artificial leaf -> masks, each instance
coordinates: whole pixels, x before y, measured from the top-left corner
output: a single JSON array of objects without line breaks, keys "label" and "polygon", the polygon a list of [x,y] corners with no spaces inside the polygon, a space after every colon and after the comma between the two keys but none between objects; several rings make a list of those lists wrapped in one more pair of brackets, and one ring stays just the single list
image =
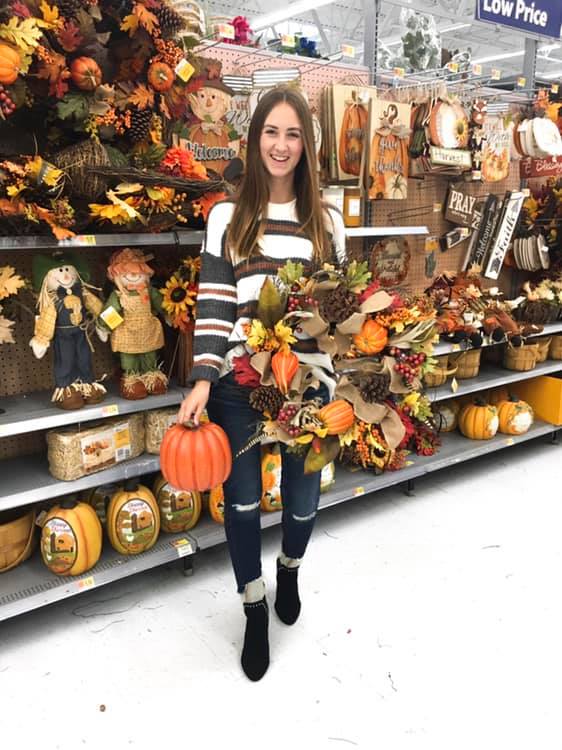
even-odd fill
[{"label": "artificial leaf", "polygon": [[59,78],[62,72],[66,67],[66,58],[62,55],[55,52],[51,53],[52,62],[41,61],[38,68],[37,77],[41,79],[47,79],[50,84],[54,84]]},{"label": "artificial leaf", "polygon": [[145,60],[138,57],[129,58],[120,62],[119,68],[115,77],[115,81],[125,81],[134,80],[138,78],[145,65]]},{"label": "artificial leaf", "polygon": [[124,200],[120,199],[117,195],[114,190],[108,190],[106,194],[110,201],[116,205],[119,206],[128,214],[129,218],[133,218],[142,219],[142,218],[138,211],[133,207],[132,203],[131,203],[133,199],[130,197]]},{"label": "artificial leaf", "polygon": [[42,0],[39,6],[43,17],[43,19],[38,19],[38,25],[47,29],[54,29],[59,28],[62,24],[62,20],[59,16],[59,11],[58,7],[49,5],[46,0]]},{"label": "artificial leaf", "polygon": [[6,191],[9,198],[13,199],[26,189],[26,186],[24,182],[18,182],[7,186]]},{"label": "artificial leaf", "polygon": [[124,195],[139,192],[143,190],[143,185],[140,183],[119,183],[113,192],[119,195]]},{"label": "artificial leaf", "polygon": [[13,15],[6,24],[0,24],[0,37],[15,45],[19,49],[25,53],[29,53],[36,49],[43,32],[38,26],[37,19],[33,17],[21,20]]},{"label": "artificial leaf", "polygon": [[316,444],[310,448],[305,459],[304,466],[304,473],[308,474],[320,471],[326,465],[335,459],[339,453],[340,447],[339,441],[337,437],[327,437],[321,443],[319,450]]},{"label": "artificial leaf", "polygon": [[172,116],[168,107],[167,101],[165,96],[161,95],[159,99],[159,105],[161,113],[167,118],[165,119],[171,120]]},{"label": "artificial leaf", "polygon": [[20,276],[15,273],[15,268],[8,266],[0,267],[0,300],[4,299],[9,296],[17,294],[18,290],[26,284]]},{"label": "artificial leaf", "polygon": [[119,81],[115,87],[115,97],[114,104],[117,109],[124,110],[129,106],[129,98],[134,90],[135,85],[130,81]]},{"label": "artificial leaf", "polygon": [[346,272],[346,282],[350,291],[358,293],[364,290],[369,282],[372,274],[368,269],[368,261],[357,262],[355,259],[349,265]]},{"label": "artificial leaf", "polygon": [[278,270],[278,276],[285,285],[290,286],[299,281],[304,274],[304,267],[302,263],[298,262],[295,262],[288,260],[283,267]]},{"label": "artificial leaf", "polygon": [[121,151],[115,147],[108,144],[104,144],[105,149],[110,161],[111,166],[116,166],[120,167],[125,166],[129,166],[129,160],[126,155]]},{"label": "artificial leaf", "polygon": [[97,3],[88,3],[88,12],[91,17],[96,21],[102,21],[102,13],[100,8]]},{"label": "artificial leaf", "polygon": [[93,100],[89,102],[89,108],[90,114],[101,116],[104,116],[112,108],[115,98],[115,88],[109,84],[103,84],[95,88]]},{"label": "artificial leaf", "polygon": [[130,14],[125,16],[120,26],[121,31],[128,32],[131,37],[135,34],[139,27],[139,20],[138,15]]},{"label": "artificial leaf", "polygon": [[29,161],[26,166],[26,176],[32,177],[35,184],[40,185],[44,184],[49,187],[56,187],[63,176],[63,171],[46,161],[39,155]]},{"label": "artificial leaf", "polygon": [[159,26],[158,18],[143,5],[139,3],[135,3],[133,7],[133,13],[138,19],[139,23],[151,36]]},{"label": "artificial leaf", "polygon": [[73,119],[77,121],[82,121],[88,117],[89,109],[89,105],[87,97],[81,94],[67,94],[56,104],[57,113],[58,117],[63,120],[69,119]]},{"label": "artificial leaf", "polygon": [[19,69],[20,74],[24,75],[28,72],[31,65],[34,59],[32,51],[27,53],[20,51],[20,56],[21,54]]},{"label": "artificial leaf", "polygon": [[129,103],[135,105],[141,110],[154,105],[154,92],[145,85],[140,83],[134,90],[132,94],[129,97]]},{"label": "artificial leaf", "polygon": [[32,15],[28,7],[24,3],[19,0],[15,0],[11,5],[11,9],[14,14],[15,15],[21,18],[28,18],[32,16]]},{"label": "artificial leaf", "polygon": [[69,87],[67,81],[70,77],[70,70],[66,70],[61,73],[61,75],[54,84],[51,85],[49,89],[49,94],[56,97],[58,99],[62,99],[68,91]]},{"label": "artificial leaf", "polygon": [[0,344],[11,343],[15,343],[12,329],[16,322],[10,320],[2,315],[0,315]]},{"label": "artificial leaf", "polygon": [[285,311],[286,303],[286,294],[282,294],[279,289],[269,276],[266,278],[262,285],[259,295],[257,309],[257,316],[266,328],[272,328],[282,317]]},{"label": "artificial leaf", "polygon": [[72,52],[78,49],[83,42],[83,38],[78,27],[74,21],[70,21],[58,32],[57,37],[63,49],[67,52]]},{"label": "artificial leaf", "polygon": [[7,217],[14,216],[23,214],[25,205],[24,201],[16,200],[9,200],[4,198],[0,198],[0,216]]},{"label": "artificial leaf", "polygon": [[81,34],[86,42],[95,41],[97,34],[94,22],[92,18],[84,8],[80,8],[80,10],[76,12],[75,19],[78,24]]}]

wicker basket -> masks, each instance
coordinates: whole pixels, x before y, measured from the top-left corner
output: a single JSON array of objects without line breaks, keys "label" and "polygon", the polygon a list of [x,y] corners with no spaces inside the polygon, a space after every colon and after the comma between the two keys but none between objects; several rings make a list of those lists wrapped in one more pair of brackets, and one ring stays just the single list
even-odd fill
[{"label": "wicker basket", "polygon": [[423,379],[426,387],[437,387],[443,385],[446,381],[448,376],[453,374],[456,372],[456,368],[449,368],[449,354],[437,356],[436,358],[437,362],[434,371],[425,374]]},{"label": "wicker basket", "polygon": [[524,344],[519,347],[515,347],[510,343],[508,343],[505,350],[503,364],[504,368],[517,371],[528,371],[535,368],[537,361],[537,354],[538,344]]},{"label": "wicker basket", "polygon": [[481,353],[481,348],[476,349],[472,349],[450,356],[450,363],[456,367],[456,373],[455,377],[458,379],[466,379],[476,377],[479,373]]},{"label": "wicker basket", "polygon": [[552,337],[542,337],[534,340],[537,346],[537,357],[536,359],[537,363],[543,362],[548,358],[551,341]]},{"label": "wicker basket", "polygon": [[75,197],[94,200],[104,193],[108,186],[109,182],[107,178],[91,172],[89,167],[107,167],[111,164],[104,146],[91,139],[89,139],[63,149],[55,154],[52,160],[57,167],[64,170],[68,178],[70,191]]},{"label": "wicker basket", "polygon": [[35,518],[35,512],[32,508],[28,513],[3,523],[0,523],[0,572],[5,572],[13,568],[28,558],[31,554],[34,540]]},{"label": "wicker basket", "polygon": [[562,335],[555,335],[551,337],[551,341],[549,349],[548,358],[555,360],[562,360]]}]

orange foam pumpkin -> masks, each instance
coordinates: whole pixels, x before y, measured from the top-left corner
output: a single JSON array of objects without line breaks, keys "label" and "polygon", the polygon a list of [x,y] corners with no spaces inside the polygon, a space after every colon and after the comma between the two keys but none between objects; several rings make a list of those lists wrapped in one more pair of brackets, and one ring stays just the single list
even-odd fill
[{"label": "orange foam pumpkin", "polygon": [[9,45],[4,44],[0,44],[0,84],[9,85],[13,84],[16,80],[19,73],[21,62],[21,57],[18,51]]},{"label": "orange foam pumpkin", "polygon": [[74,84],[80,89],[86,91],[93,91],[101,84],[102,78],[102,72],[97,62],[92,58],[83,56],[73,60],[70,66],[71,78]]},{"label": "orange foam pumpkin", "polygon": [[534,413],[532,407],[525,401],[519,400],[517,396],[510,396],[509,398],[500,402],[497,406],[499,418],[499,432],[511,435],[518,435],[526,433],[532,425],[534,418]]},{"label": "orange foam pumpkin", "polygon": [[353,336],[353,342],[356,348],[361,352],[368,355],[376,354],[383,350],[388,342],[388,330],[372,319],[367,319],[364,323],[359,333]]},{"label": "orange foam pumpkin", "polygon": [[280,391],[284,394],[288,393],[292,380],[298,369],[299,362],[297,357],[294,353],[287,349],[278,351],[271,357],[271,368]]},{"label": "orange foam pumpkin", "polygon": [[328,430],[328,435],[344,434],[352,425],[355,417],[353,409],[350,403],[343,399],[338,399],[327,404],[318,412],[318,416],[322,421]]},{"label": "orange foam pumpkin", "polygon": [[163,62],[154,62],[149,67],[147,73],[147,78],[149,83],[153,89],[159,92],[166,92],[170,90],[174,82],[174,72],[170,66]]},{"label": "orange foam pumpkin", "polygon": [[166,431],[161,444],[160,453],[161,471],[167,482],[177,489],[187,491],[206,491],[224,482],[230,474],[232,463],[232,454],[227,436],[219,425],[209,422],[192,429],[180,424],[175,424]]},{"label": "orange foam pumpkin", "polygon": [[499,425],[499,421],[498,412],[495,406],[490,405],[480,400],[476,400],[474,403],[464,406],[461,410],[458,419],[459,428],[463,435],[469,438],[478,440],[491,439],[497,432]]}]

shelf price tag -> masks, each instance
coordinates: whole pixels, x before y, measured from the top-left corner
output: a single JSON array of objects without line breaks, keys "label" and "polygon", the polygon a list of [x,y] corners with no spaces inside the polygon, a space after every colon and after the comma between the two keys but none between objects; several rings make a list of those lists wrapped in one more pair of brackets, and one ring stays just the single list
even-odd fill
[{"label": "shelf price tag", "polygon": [[520,77],[518,77],[516,83],[517,87],[522,88],[524,88],[526,84],[526,78],[522,76]]},{"label": "shelf price tag", "polygon": [[176,549],[177,556],[180,558],[193,554],[193,549],[190,541],[186,538],[182,538],[171,541],[171,545]]},{"label": "shelf price tag", "polygon": [[118,404],[111,404],[102,407],[101,411],[102,417],[106,417],[115,416],[119,414],[119,408]]},{"label": "shelf price tag", "polygon": [[232,24],[224,23],[220,23],[215,26],[215,31],[218,32],[218,35],[224,38],[234,40],[235,38],[235,29]]},{"label": "shelf price tag", "polygon": [[293,35],[287,34],[283,34],[281,37],[281,42],[283,47],[290,48],[295,48],[296,44],[295,36]]},{"label": "shelf price tag", "polygon": [[456,393],[457,392],[459,387],[458,382],[456,378],[453,378],[451,382],[451,389],[453,393]]},{"label": "shelf price tag", "polygon": [[121,315],[117,312],[113,306],[110,306],[99,315],[105,323],[109,326],[112,331],[114,329],[122,323],[123,323],[123,319]]},{"label": "shelf price tag", "polygon": [[483,65],[474,63],[472,66],[472,73],[477,76],[480,76],[482,73],[482,66]]},{"label": "shelf price tag", "polygon": [[452,62],[452,61],[446,64],[447,69],[453,73],[458,73],[459,71],[459,66],[458,62]]},{"label": "shelf price tag", "polygon": [[95,246],[97,243],[95,235],[78,235],[65,239],[59,240],[58,243],[59,246]]},{"label": "shelf price tag", "polygon": [[341,47],[341,51],[344,57],[354,58],[355,56],[355,49],[356,48],[351,45],[346,44],[342,44]]},{"label": "shelf price tag", "polygon": [[95,580],[93,575],[88,577],[77,581],[77,588],[81,591],[86,590],[95,586]]},{"label": "shelf price tag", "polygon": [[394,76],[397,78],[404,78],[405,74],[405,69],[400,67],[395,67],[393,70]]},{"label": "shelf price tag", "polygon": [[494,80],[500,80],[501,78],[501,70],[493,68],[491,71],[491,79]]},{"label": "shelf price tag", "polygon": [[355,497],[360,496],[365,494],[365,488],[361,486],[357,486],[353,488],[353,496]]},{"label": "shelf price tag", "polygon": [[433,206],[433,212],[436,213],[441,212],[442,208],[442,204],[440,203],[434,203]]},{"label": "shelf price tag", "polygon": [[555,83],[551,85],[551,93],[556,94],[558,94],[559,90],[559,84]]},{"label": "shelf price tag", "polygon": [[514,443],[514,439],[512,438],[507,438],[505,442],[506,445],[509,446],[513,445]]}]

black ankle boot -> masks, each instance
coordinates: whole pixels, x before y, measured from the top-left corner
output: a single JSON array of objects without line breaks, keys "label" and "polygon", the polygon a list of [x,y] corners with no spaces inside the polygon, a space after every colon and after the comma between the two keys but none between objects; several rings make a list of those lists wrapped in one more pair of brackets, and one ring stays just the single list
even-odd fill
[{"label": "black ankle boot", "polygon": [[249,680],[256,681],[261,679],[267,671],[269,664],[268,619],[268,607],[265,597],[254,603],[244,603],[244,612],[247,619],[241,661],[242,667]]},{"label": "black ankle boot", "polygon": [[290,568],[284,566],[277,558],[277,590],[275,604],[275,609],[281,621],[288,625],[294,624],[299,616],[301,608],[301,604],[298,592],[298,567]]}]

